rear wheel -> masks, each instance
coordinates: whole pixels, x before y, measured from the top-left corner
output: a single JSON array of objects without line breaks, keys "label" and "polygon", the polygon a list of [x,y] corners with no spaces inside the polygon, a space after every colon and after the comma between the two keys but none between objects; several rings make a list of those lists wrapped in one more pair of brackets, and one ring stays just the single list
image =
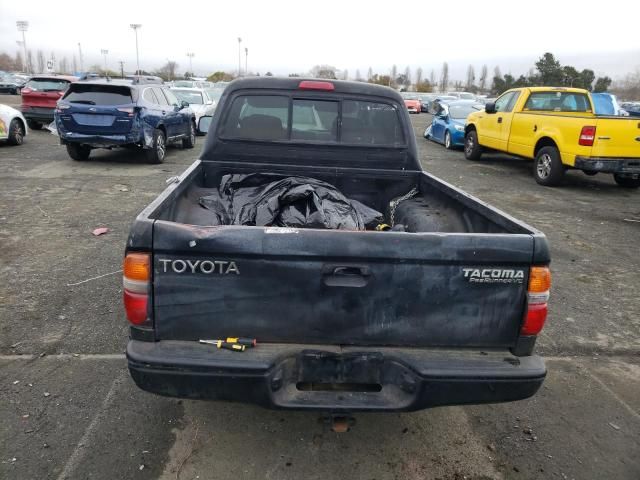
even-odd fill
[{"label": "rear wheel", "polygon": [[165,135],[163,131],[159,129],[155,129],[153,133],[152,148],[145,151],[147,159],[150,163],[159,164],[163,162],[165,158],[166,154],[166,139]]},{"label": "rear wheel", "polygon": [[35,130],[39,130],[42,128],[42,124],[38,122],[31,120],[27,120],[28,127],[31,129]]},{"label": "rear wheel", "polygon": [[564,175],[565,171],[564,165],[562,163],[560,153],[556,147],[552,146],[548,146],[540,149],[535,158],[533,171],[536,182],[541,185],[546,186],[557,186],[561,181]]},{"label": "rear wheel", "polygon": [[9,129],[8,139],[8,143],[12,145],[21,145],[24,140],[24,126],[19,119],[13,119],[10,124]]},{"label": "rear wheel", "polygon": [[445,136],[444,142],[445,148],[449,149],[449,150],[453,149],[452,143],[451,140],[451,136],[449,131],[446,131]]},{"label": "rear wheel", "polygon": [[186,139],[185,137],[182,141],[182,144],[183,148],[194,148],[196,141],[196,130],[195,125],[193,121],[190,121],[190,130],[189,135]]},{"label": "rear wheel", "polygon": [[614,174],[614,181],[620,186],[624,188],[630,188],[635,189],[640,187],[640,177],[636,178],[622,176],[621,174]]},{"label": "rear wheel", "polygon": [[475,130],[471,130],[466,133],[465,138],[464,153],[466,159],[475,161],[480,159],[482,154],[482,147],[478,144],[477,133]]},{"label": "rear wheel", "polygon": [[67,144],[66,147],[68,154],[73,160],[80,161],[84,161],[88,159],[90,155],[91,148],[87,146],[83,145],[75,144]]}]

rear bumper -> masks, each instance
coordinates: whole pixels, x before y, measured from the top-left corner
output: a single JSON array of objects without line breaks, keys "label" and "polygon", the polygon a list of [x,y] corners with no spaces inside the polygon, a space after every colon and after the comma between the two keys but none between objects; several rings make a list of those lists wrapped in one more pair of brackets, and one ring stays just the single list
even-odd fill
[{"label": "rear bumper", "polygon": [[348,347],[284,344],[261,344],[244,352],[234,352],[192,342],[176,341],[146,342],[130,340],[127,349],[128,366],[132,377],[141,389],[157,394],[183,398],[223,400],[257,404],[268,408],[351,412],[358,411],[411,411],[437,406],[504,402],[528,398],[538,390],[546,374],[544,362],[539,356],[516,357],[505,351],[481,351],[374,347]]},{"label": "rear bumper", "polygon": [[144,140],[140,134],[136,133],[109,135],[91,135],[76,133],[58,129],[61,144],[76,143],[87,145],[97,148],[107,148],[117,146],[136,144],[143,144]]},{"label": "rear bumper", "polygon": [[617,173],[640,174],[640,158],[619,158],[597,157],[582,157],[578,156],[575,160],[574,168],[582,170],[606,173]]},{"label": "rear bumper", "polygon": [[21,110],[24,117],[28,120],[35,121],[41,123],[49,123],[53,122],[54,118],[54,108],[36,107],[31,107],[23,105]]}]

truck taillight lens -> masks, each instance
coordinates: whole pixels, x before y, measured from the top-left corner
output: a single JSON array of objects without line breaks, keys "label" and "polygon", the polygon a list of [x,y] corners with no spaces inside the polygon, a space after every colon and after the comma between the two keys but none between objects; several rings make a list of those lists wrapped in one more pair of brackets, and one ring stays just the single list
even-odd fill
[{"label": "truck taillight lens", "polygon": [[123,280],[124,292],[123,296],[126,315],[130,323],[136,325],[143,325],[148,322],[148,303],[150,283],[150,254],[146,253],[133,252],[126,254],[123,265]]},{"label": "truck taillight lens", "polygon": [[527,309],[521,331],[521,335],[537,335],[542,329],[547,318],[549,293],[551,285],[551,274],[548,267],[537,267],[533,266],[530,271],[527,299]]},{"label": "truck taillight lens", "polygon": [[133,107],[119,107],[121,108],[117,108],[116,110],[123,113],[127,113],[130,117],[134,116],[135,110]]},{"label": "truck taillight lens", "polygon": [[579,139],[579,145],[584,146],[593,146],[596,130],[596,126],[584,126],[581,131]]}]

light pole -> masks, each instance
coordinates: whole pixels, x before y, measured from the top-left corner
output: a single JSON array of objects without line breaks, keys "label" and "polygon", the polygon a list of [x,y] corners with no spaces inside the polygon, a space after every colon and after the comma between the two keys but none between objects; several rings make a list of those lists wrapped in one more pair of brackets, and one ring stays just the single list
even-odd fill
[{"label": "light pole", "polygon": [[119,61],[121,73],[121,78],[124,78],[124,63],[123,61]]},{"label": "light pole", "polygon": [[238,37],[238,77],[240,77],[242,76],[241,69],[241,44],[242,40],[241,37]]},{"label": "light pole", "polygon": [[193,77],[194,75],[192,64],[192,58],[196,55],[193,53],[187,53],[186,56],[189,57],[190,71],[191,76]]},{"label": "light pole", "polygon": [[248,75],[248,48],[245,47],[245,75]]},{"label": "light pole", "polygon": [[79,55],[80,67],[80,71],[83,72],[84,72],[83,60],[83,56],[80,42],[78,42]]},{"label": "light pole", "polygon": [[101,49],[101,54],[103,55],[104,59],[104,69],[106,75],[107,69],[107,57],[108,53],[109,53],[107,49]]},{"label": "light pole", "polygon": [[18,31],[22,32],[22,44],[24,51],[24,61],[25,69],[26,73],[30,73],[29,70],[29,66],[27,56],[27,47],[26,42],[25,33],[28,29],[28,21],[17,21],[16,24]]},{"label": "light pole", "polygon": [[137,69],[136,74],[139,75],[140,73],[139,57],[138,42],[138,37],[137,33],[139,28],[141,28],[142,24],[130,24],[130,27],[134,30],[135,34],[136,44],[136,61]]}]

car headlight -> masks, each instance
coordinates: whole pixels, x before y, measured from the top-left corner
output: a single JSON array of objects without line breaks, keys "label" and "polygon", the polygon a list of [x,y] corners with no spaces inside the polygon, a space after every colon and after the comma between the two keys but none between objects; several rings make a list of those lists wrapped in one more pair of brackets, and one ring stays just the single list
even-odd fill
[{"label": "car headlight", "polygon": [[458,125],[456,125],[454,126],[457,131],[462,132],[464,131],[464,126]]}]

